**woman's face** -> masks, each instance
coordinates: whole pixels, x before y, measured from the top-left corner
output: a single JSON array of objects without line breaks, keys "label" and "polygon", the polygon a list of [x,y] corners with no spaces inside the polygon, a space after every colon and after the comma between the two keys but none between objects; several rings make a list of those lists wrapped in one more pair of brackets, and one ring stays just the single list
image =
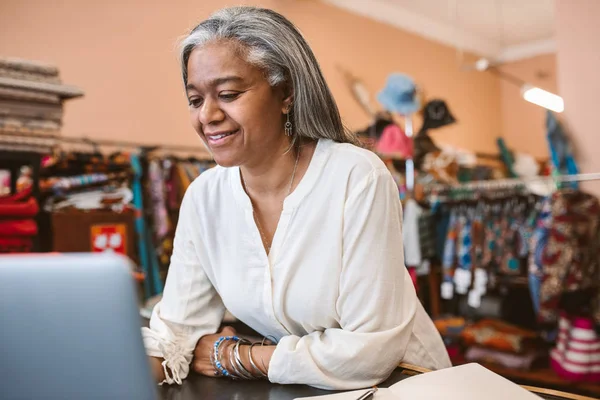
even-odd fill
[{"label": "woman's face", "polygon": [[283,113],[289,105],[290,98],[286,99],[282,88],[270,86],[264,75],[263,71],[249,64],[239,56],[233,44],[225,42],[216,42],[193,50],[188,61],[188,83],[186,89],[189,102],[192,125],[211,151],[216,162],[221,166],[254,165],[258,164],[269,154],[288,145],[289,141],[283,132],[284,117]]}]

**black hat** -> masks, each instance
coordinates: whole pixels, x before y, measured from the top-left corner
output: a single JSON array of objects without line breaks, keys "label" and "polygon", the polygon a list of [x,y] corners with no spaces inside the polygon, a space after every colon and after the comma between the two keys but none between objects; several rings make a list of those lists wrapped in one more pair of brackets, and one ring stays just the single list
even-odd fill
[{"label": "black hat", "polygon": [[456,122],[456,120],[451,113],[446,105],[445,101],[439,99],[435,99],[428,102],[424,107],[423,112],[424,116],[423,125],[421,130],[433,129],[452,124]]}]

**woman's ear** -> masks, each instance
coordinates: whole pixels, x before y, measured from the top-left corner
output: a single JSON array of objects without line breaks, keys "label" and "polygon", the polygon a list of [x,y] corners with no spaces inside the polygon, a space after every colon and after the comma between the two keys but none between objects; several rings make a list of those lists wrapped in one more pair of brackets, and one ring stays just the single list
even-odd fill
[{"label": "woman's ear", "polygon": [[292,107],[293,101],[293,92],[292,87],[288,84],[286,84],[282,86],[283,93],[282,112],[283,113],[285,114],[289,113]]},{"label": "woman's ear", "polygon": [[293,97],[291,96],[287,97],[286,97],[283,102],[282,112],[283,114],[287,114],[291,111],[293,102]]}]

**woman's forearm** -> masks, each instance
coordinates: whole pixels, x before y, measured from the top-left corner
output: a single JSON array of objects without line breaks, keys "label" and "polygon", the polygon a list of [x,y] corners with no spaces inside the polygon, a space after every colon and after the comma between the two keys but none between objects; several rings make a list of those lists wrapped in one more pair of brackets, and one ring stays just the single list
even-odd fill
[{"label": "woman's forearm", "polygon": [[[272,355],[275,349],[275,346],[252,346],[252,358],[255,364],[264,374],[268,375],[268,369]],[[248,371],[252,371],[252,365],[249,359],[248,346],[240,346],[240,355],[242,362]]]},{"label": "woman's forearm", "polygon": [[165,376],[164,371],[162,364],[163,360],[164,359],[160,358],[150,356],[148,357],[151,369],[152,374],[155,380],[160,383],[161,382],[165,380]]}]

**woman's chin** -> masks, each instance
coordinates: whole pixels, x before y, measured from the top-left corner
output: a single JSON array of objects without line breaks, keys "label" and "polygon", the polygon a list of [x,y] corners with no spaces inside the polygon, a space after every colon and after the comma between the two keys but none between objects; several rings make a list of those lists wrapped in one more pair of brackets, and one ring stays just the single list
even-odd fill
[{"label": "woman's chin", "polygon": [[232,167],[237,166],[240,164],[238,160],[239,157],[229,154],[220,154],[217,152],[213,153],[213,160],[220,166],[223,167]]}]

